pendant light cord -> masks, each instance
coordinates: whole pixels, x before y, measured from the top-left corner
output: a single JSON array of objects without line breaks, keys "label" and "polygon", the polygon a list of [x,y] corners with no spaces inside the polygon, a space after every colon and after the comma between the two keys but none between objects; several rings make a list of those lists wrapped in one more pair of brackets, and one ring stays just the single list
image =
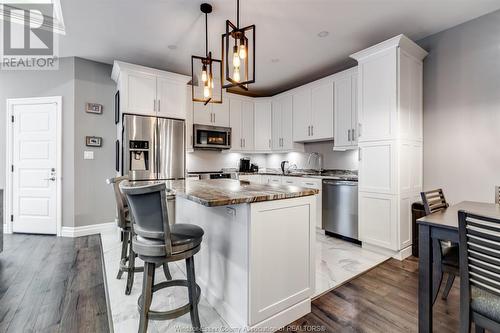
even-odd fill
[{"label": "pendant light cord", "polygon": [[206,57],[208,57],[208,17],[207,19],[208,14],[206,12],[205,15],[205,20],[206,36]]},{"label": "pendant light cord", "polygon": [[237,28],[239,29],[240,22],[239,7],[239,0],[237,0]]}]

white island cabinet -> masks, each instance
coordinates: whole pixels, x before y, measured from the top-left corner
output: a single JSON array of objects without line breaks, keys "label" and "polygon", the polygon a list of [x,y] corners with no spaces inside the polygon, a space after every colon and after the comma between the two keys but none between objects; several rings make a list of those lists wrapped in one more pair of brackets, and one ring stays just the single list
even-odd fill
[{"label": "white island cabinet", "polygon": [[[316,200],[314,195],[286,197],[285,191],[315,191],[294,186],[270,186],[259,184],[242,185],[239,181],[226,180],[229,196],[236,194],[237,200],[245,196],[238,188],[248,188],[253,194],[261,192],[265,197],[274,191],[284,191],[277,195],[283,199],[257,202],[251,202],[256,198],[250,198],[248,203],[233,204],[210,207],[193,200],[196,191],[188,188],[189,196],[179,194],[176,198],[176,223],[191,223],[202,227],[205,232],[199,253],[195,255],[196,279],[201,288],[202,294],[230,326],[244,331],[262,328],[277,330],[310,312],[311,306],[311,297],[315,288],[315,261],[314,257]],[[218,180],[215,192],[219,193],[225,186],[220,184],[222,180]],[[187,185],[193,187],[203,181],[193,181]]]}]

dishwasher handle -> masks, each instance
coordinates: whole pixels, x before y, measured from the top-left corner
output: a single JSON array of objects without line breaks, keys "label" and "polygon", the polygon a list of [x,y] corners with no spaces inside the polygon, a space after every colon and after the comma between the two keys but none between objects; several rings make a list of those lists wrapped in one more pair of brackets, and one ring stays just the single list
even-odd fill
[{"label": "dishwasher handle", "polygon": [[349,186],[358,186],[358,182],[352,181],[348,181],[330,180],[323,180],[323,184],[327,185],[340,186],[338,185]]}]

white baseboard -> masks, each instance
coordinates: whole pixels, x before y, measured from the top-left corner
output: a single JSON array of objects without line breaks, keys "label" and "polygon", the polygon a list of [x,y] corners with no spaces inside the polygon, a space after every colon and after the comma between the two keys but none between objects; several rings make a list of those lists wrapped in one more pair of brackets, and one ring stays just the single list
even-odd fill
[{"label": "white baseboard", "polygon": [[78,237],[107,232],[116,228],[116,222],[110,222],[106,223],[85,226],[75,227],[70,227],[62,226],[62,237]]},{"label": "white baseboard", "polygon": [[383,248],[376,245],[370,244],[363,242],[362,244],[362,248],[388,256],[401,261],[408,257],[412,255],[412,250],[411,245],[408,247],[399,251],[396,251],[388,249]]}]

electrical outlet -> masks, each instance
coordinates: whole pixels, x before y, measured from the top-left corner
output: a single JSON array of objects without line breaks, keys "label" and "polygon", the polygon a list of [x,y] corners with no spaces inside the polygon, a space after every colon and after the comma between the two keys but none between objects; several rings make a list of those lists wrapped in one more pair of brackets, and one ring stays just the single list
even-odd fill
[{"label": "electrical outlet", "polygon": [[84,151],[84,160],[93,160],[94,158],[94,152],[92,151]]}]

